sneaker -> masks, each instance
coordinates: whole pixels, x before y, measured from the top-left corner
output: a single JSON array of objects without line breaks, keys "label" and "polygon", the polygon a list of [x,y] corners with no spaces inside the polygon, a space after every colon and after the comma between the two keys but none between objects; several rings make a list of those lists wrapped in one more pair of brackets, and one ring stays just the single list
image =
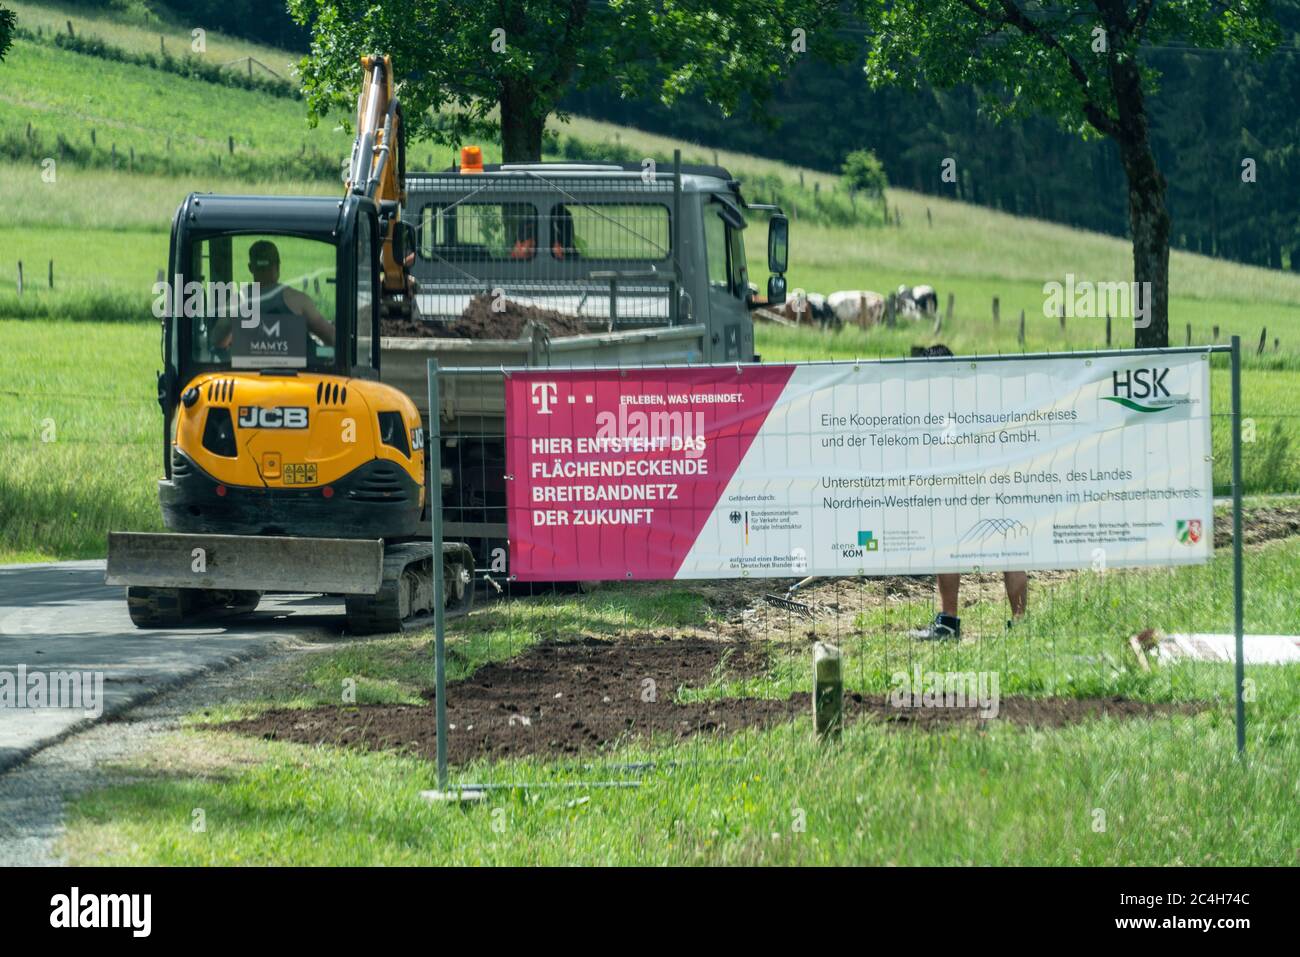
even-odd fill
[{"label": "sneaker", "polygon": [[960,640],[960,618],[941,613],[936,615],[935,619],[927,626],[910,631],[908,636],[920,640]]}]

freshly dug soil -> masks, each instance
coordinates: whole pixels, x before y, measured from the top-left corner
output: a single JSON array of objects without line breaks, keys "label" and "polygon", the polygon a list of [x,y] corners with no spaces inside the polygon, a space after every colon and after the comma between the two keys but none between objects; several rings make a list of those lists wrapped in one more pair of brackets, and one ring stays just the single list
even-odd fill
[{"label": "freshly dug soil", "polygon": [[[761,674],[766,660],[758,644],[644,635],[615,642],[585,639],[569,643],[536,645],[510,661],[490,664],[448,689],[449,761],[460,764],[482,757],[556,756],[595,751],[631,736],[666,735],[681,739],[703,732],[730,733],[746,728],[773,726],[811,712],[810,695],[801,692],[784,699],[741,698],[677,704],[673,699],[679,686],[702,687],[718,676],[739,677]],[[427,705],[326,707],[304,710],[276,709],[249,719],[219,725],[220,729],[277,740],[375,750],[399,750],[432,760],[436,757],[435,711],[431,692]],[[1105,716],[1123,718],[1195,712],[1200,706],[1151,704],[1120,698],[1090,699],[1002,697],[998,718],[1018,724],[1054,727]],[[977,710],[941,708],[898,709],[884,699],[846,695],[847,720],[867,717],[905,727],[932,729],[983,723]],[[647,695],[647,679],[653,680],[655,695]]]},{"label": "freshly dug soil", "polygon": [[[1243,545],[1248,546],[1260,544],[1279,539],[1300,535],[1300,506],[1267,506],[1255,508],[1243,509]],[[1216,549],[1230,547],[1232,540],[1232,520],[1229,514],[1216,514],[1214,544]]]},{"label": "freshly dug soil", "polygon": [[512,339],[518,339],[529,322],[545,327],[553,338],[586,334],[590,331],[584,320],[572,315],[514,302],[508,299],[501,300],[505,307],[502,311],[493,311],[494,296],[480,295],[470,300],[461,316],[450,324],[394,318],[381,319],[381,334],[385,336],[419,338]]}]

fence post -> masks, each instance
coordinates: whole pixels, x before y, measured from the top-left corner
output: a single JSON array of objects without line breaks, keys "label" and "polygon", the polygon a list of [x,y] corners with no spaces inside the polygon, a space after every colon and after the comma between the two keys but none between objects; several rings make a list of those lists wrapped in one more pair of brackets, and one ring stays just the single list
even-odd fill
[{"label": "fence post", "polygon": [[426,454],[429,458],[430,506],[434,588],[436,757],[438,790],[445,793],[447,789],[447,725],[445,685],[445,629],[443,549],[443,523],[441,489],[440,388],[438,360],[430,358],[427,367],[429,411],[429,434],[426,444]]},{"label": "fence post", "polygon": [[951,323],[953,316],[955,301],[955,294],[949,291],[947,298],[946,314],[945,319],[949,324]]},{"label": "fence post", "polygon": [[1023,347],[1025,343],[1025,312],[1022,308],[1020,312],[1019,322],[1018,339],[1019,344]]},{"label": "fence post", "polygon": [[1236,742],[1238,755],[1244,759],[1246,749],[1244,685],[1244,619],[1242,517],[1241,511],[1242,482],[1241,395],[1240,337],[1234,334],[1231,338],[1232,471],[1233,521],[1233,572],[1234,588],[1235,682]]},{"label": "fence post", "polygon": [[842,730],[843,690],[841,653],[837,647],[817,641],[814,647],[814,692],[813,696],[815,728],[818,738],[824,740],[839,738]]},{"label": "fence post", "polygon": [[1186,323],[1186,345],[1191,347],[1192,341],[1192,328],[1190,323]]},{"label": "fence post", "polygon": [[51,290],[54,289],[54,259],[49,259],[48,281],[48,285]]},{"label": "fence post", "polygon": [[1110,347],[1112,343],[1112,320],[1107,310],[1105,318],[1106,318],[1106,327],[1105,331],[1106,335],[1105,339],[1107,347]]},{"label": "fence post", "polygon": [[995,326],[999,324],[1000,318],[1000,308],[999,297],[995,296],[992,299],[992,310],[993,322]]},{"label": "fence post", "polygon": [[1267,333],[1267,328],[1265,327],[1261,329],[1261,334],[1257,351],[1257,355],[1263,355],[1266,347]]},{"label": "fence post", "polygon": [[24,282],[23,281],[23,265],[21,260],[18,260],[17,265],[17,293],[20,297],[23,293]]}]

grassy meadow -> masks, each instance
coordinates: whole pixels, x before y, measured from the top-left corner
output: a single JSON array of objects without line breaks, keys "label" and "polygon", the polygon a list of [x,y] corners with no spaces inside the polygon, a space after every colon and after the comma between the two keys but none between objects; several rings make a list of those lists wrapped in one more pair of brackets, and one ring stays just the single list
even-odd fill
[{"label": "grassy meadow", "polygon": [[[1127,720],[1102,719],[1045,731],[994,721],[983,730],[909,731],[866,720],[850,723],[839,745],[815,744],[809,718],[729,737],[698,736],[674,743],[637,740],[588,756],[476,762],[453,769],[453,781],[499,784],[476,806],[428,805],[417,792],[437,785],[431,763],[408,755],[269,741],[212,730],[213,725],[273,707],[338,706],[344,681],[355,680],[358,722],[370,704],[420,704],[433,679],[428,632],[382,639],[308,655],[289,674],[192,715],[182,731],[112,769],[113,784],[74,801],[63,849],[78,864],[726,864],[1155,865],[1296,863],[1300,740],[1294,717],[1300,698],[1294,667],[1250,667],[1249,761],[1234,759],[1230,667],[1203,663],[1164,664],[1144,673],[1128,653],[1123,637],[1144,623],[1222,631],[1231,625],[1230,556],[1222,552],[1212,565],[1032,581],[1029,618],[1009,634],[1001,629],[1002,599],[991,579],[963,609],[978,638],[947,647],[917,646],[901,630],[933,613],[928,601],[871,602],[878,585],[866,581],[861,609],[848,604],[832,619],[764,631],[770,665],[761,677],[675,690],[679,701],[747,696],[780,698],[808,687],[810,631],[843,647],[848,688],[881,695],[898,670],[999,671],[1002,695],[1092,695],[1207,703],[1199,714]],[[484,662],[511,657],[533,642],[643,634],[707,635],[730,614],[708,590],[618,583],[588,595],[494,602],[449,626],[450,680],[462,677]],[[1247,629],[1296,632],[1300,622],[1292,596],[1300,585],[1300,543],[1290,538],[1249,551]],[[193,808],[205,812],[206,831],[191,831]],[[609,780],[640,783],[638,787],[606,788]]]}]

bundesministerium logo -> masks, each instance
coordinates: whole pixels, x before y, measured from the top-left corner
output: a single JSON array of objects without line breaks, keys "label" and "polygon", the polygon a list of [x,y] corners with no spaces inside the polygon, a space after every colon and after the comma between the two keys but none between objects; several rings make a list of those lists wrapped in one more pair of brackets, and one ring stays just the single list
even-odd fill
[{"label": "bundesministerium logo", "polygon": [[1170,369],[1166,367],[1134,370],[1113,370],[1112,375],[1112,395],[1103,398],[1136,412],[1151,413],[1164,411],[1176,405],[1165,382]]},{"label": "bundesministerium logo", "polygon": [[1201,519],[1188,519],[1184,520],[1176,520],[1176,533],[1178,541],[1185,545],[1195,545],[1201,541],[1203,534],[1203,524]]}]

